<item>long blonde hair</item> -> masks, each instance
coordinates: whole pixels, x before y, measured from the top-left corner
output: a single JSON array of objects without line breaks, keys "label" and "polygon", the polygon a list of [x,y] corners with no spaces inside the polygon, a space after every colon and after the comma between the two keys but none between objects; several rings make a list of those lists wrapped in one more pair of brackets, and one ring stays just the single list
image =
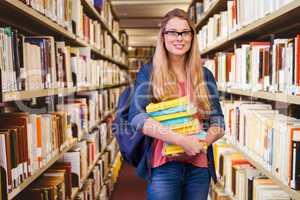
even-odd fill
[{"label": "long blonde hair", "polygon": [[199,48],[198,46],[196,30],[193,22],[189,18],[186,12],[180,9],[174,9],[166,14],[161,23],[161,27],[159,33],[155,52],[153,58],[153,69],[151,78],[152,92],[154,97],[157,101],[161,101],[176,97],[178,96],[179,90],[177,83],[177,79],[175,74],[169,65],[167,50],[166,50],[164,42],[164,33],[166,25],[171,18],[177,17],[186,20],[192,30],[193,36],[191,45],[190,50],[186,53],[185,66],[185,70],[188,83],[193,89],[195,93],[196,98],[196,102],[199,110],[201,110],[201,117],[206,118],[211,110],[211,106],[208,94],[208,91],[206,83],[204,79],[204,75],[203,68],[201,62]]}]

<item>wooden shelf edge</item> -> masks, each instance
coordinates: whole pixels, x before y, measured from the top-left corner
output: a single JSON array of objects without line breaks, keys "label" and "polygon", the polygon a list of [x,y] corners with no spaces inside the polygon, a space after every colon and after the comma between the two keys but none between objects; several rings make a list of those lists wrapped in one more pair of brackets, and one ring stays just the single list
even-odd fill
[{"label": "wooden shelf edge", "polygon": [[27,187],[34,181],[50,167],[66,152],[70,150],[76,143],[77,145],[77,141],[75,138],[74,141],[66,148],[53,158],[43,167],[37,172],[24,181],[21,185],[12,192],[8,194],[8,199],[10,200],[14,198],[15,197]]},{"label": "wooden shelf edge", "polygon": [[233,94],[251,97],[263,99],[280,102],[291,104],[293,104],[300,105],[300,96],[290,95],[282,93],[275,93],[259,91],[241,90],[242,89],[226,88],[218,87],[218,90],[223,92]]},{"label": "wooden shelf edge", "polygon": [[244,35],[249,34],[260,28],[264,27],[267,24],[273,21],[274,21],[284,15],[287,14],[295,9],[300,8],[300,1],[293,1],[285,5],[272,13],[263,17],[259,19],[234,32],[222,39],[218,40],[210,46],[200,52],[201,55],[204,55],[223,46],[232,41]]},{"label": "wooden shelf edge", "polygon": [[42,89],[29,91],[25,91],[7,92],[3,93],[3,97],[2,102],[6,102],[23,100],[28,99],[40,97],[52,96],[56,95],[65,96],[78,92],[91,91],[105,89],[115,88],[119,87],[130,84],[128,83],[121,83],[119,84],[108,85],[101,87],[96,86],[92,87],[85,87],[75,88],[77,87],[69,88],[60,88],[46,89]]},{"label": "wooden shelf edge", "polygon": [[262,172],[271,179],[281,188],[293,198],[296,199],[300,199],[300,191],[296,191],[290,188],[282,182],[279,178],[275,177],[272,173],[259,163],[253,159],[246,153],[242,150],[236,145],[230,143],[230,147],[231,146],[239,152],[244,155],[244,157],[252,163],[258,170]]}]

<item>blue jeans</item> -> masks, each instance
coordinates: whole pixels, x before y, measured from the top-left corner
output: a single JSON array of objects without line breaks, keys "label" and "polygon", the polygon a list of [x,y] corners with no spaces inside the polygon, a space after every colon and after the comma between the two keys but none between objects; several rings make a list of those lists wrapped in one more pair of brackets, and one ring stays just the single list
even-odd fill
[{"label": "blue jeans", "polygon": [[152,175],[148,183],[147,194],[148,192],[148,200],[207,200],[209,190],[210,182],[210,174],[208,168],[202,168],[196,167],[191,164],[180,162],[169,162],[157,168],[152,168]]}]

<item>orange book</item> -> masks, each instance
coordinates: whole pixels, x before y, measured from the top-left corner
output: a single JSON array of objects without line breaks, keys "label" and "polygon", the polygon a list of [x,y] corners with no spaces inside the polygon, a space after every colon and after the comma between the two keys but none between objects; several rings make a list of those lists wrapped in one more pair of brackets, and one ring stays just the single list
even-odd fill
[{"label": "orange book", "polygon": [[37,136],[36,134],[37,140],[37,157],[39,165],[39,167],[41,167],[42,157],[42,138],[41,123],[41,117],[40,115],[36,115],[36,130]]}]

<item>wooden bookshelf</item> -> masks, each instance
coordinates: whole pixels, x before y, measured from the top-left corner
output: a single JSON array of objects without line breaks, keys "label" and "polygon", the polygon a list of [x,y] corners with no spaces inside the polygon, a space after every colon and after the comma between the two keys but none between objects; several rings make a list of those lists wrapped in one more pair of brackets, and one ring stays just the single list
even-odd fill
[{"label": "wooden bookshelf", "polygon": [[[105,151],[105,150],[103,151],[97,155],[95,160],[94,161],[91,166],[89,166],[87,173],[80,181],[83,186],[85,182],[86,181],[96,165],[101,157]],[[81,187],[80,188],[81,190]]]},{"label": "wooden bookshelf", "polygon": [[23,100],[40,97],[52,96],[56,95],[63,96],[67,96],[77,92],[92,91],[98,90],[115,88],[127,85],[130,83],[125,83],[110,85],[106,85],[102,87],[95,86],[93,87],[85,87],[75,88],[77,87],[69,88],[59,88],[47,89],[43,89],[28,91],[5,92],[3,94],[2,98],[2,102],[18,101]]},{"label": "wooden bookshelf", "polygon": [[282,93],[275,93],[259,91],[244,90],[231,88],[224,88],[218,87],[218,89],[219,91],[231,94],[246,96],[256,98],[264,99],[268,100],[281,102],[285,103],[292,104],[300,105],[300,96],[290,95],[289,95]]},{"label": "wooden bookshelf", "polygon": [[76,145],[78,141],[75,138],[74,141],[66,148],[57,155],[50,160],[45,166],[40,169],[34,174],[28,178],[17,188],[13,190],[14,191],[8,194],[8,199],[10,200],[17,196],[17,195],[27,187],[41,175],[49,168],[58,160],[63,156],[63,154],[70,150],[72,147]]},{"label": "wooden bookshelf", "polygon": [[270,14],[253,22],[250,24],[230,34],[228,37],[218,40],[211,44],[211,46],[201,51],[201,55],[207,54],[217,50],[221,50],[228,47],[233,47],[235,40],[243,38],[247,36],[251,36],[256,35],[257,37],[264,34],[271,33],[282,28],[286,28],[292,24],[293,24],[293,19],[299,19],[300,15],[300,1],[295,0],[290,3],[284,6]]},{"label": "wooden bookshelf", "polygon": [[[92,165],[90,166],[86,175],[80,180],[82,184],[82,186],[83,186],[86,181],[91,173],[94,169],[98,162],[101,158],[104,153],[105,153],[106,149],[106,147],[96,158]],[[78,187],[80,188],[72,188],[72,200],[76,199],[75,198],[82,188],[82,187]],[[73,192],[74,190],[74,194]],[[100,191],[99,192],[100,194]]]},{"label": "wooden bookshelf", "polygon": [[200,20],[199,18],[199,22],[196,24],[196,28],[197,32],[201,29],[201,27],[207,23],[208,19],[214,15],[214,14],[218,13],[223,10],[227,7],[227,0],[214,0],[212,4],[210,5],[209,9],[202,14]]},{"label": "wooden bookshelf", "polygon": [[[102,53],[100,49],[96,49],[96,48],[89,44],[81,38],[77,36],[63,27],[37,11],[18,0],[4,0],[0,2],[0,6],[1,12],[4,11],[8,13],[0,13],[0,19],[12,24],[18,28],[27,30],[30,29],[31,34],[46,35],[52,35],[58,38],[61,38],[69,44],[72,45],[84,47],[90,47],[93,53],[94,53],[101,58],[110,61],[124,69],[128,69],[127,65],[118,61],[111,57],[107,56]],[[117,40],[114,36],[112,32],[106,26],[106,30],[108,31],[115,41]],[[122,45],[123,50],[127,48]],[[101,23],[105,23],[100,19],[99,19]],[[10,14],[14,12],[14,15]],[[86,0],[81,1],[86,2]],[[119,42],[120,46],[122,44]]]},{"label": "wooden bookshelf", "polygon": [[278,178],[271,172],[268,170],[261,164],[250,156],[249,157],[249,153],[243,150],[239,147],[237,145],[231,144],[232,147],[242,154],[243,154],[244,157],[251,162],[252,166],[253,165],[260,171],[274,181],[274,183],[275,183],[287,193],[294,199],[296,200],[300,199],[300,191],[296,191],[290,188],[286,185]]},{"label": "wooden bookshelf", "polygon": [[108,32],[113,39],[122,49],[126,53],[128,53],[128,51],[126,47],[121,43],[110,29],[103,18],[102,17],[92,4],[87,0],[81,0],[82,2],[83,7],[87,10],[89,14],[90,14],[101,23],[102,27]]},{"label": "wooden bookshelf", "polygon": [[130,83],[125,82],[125,83],[118,84],[114,85],[107,85],[102,88],[103,89],[110,89],[119,87],[124,86],[126,86],[130,84]]},{"label": "wooden bookshelf", "polygon": [[[20,23],[24,23],[26,19],[27,23],[23,24],[17,24],[23,27],[28,25],[30,29],[34,29],[35,31],[38,26],[39,26],[47,30],[44,32],[48,31],[52,34],[58,35],[62,36],[69,41],[75,39],[75,35],[67,30],[63,27],[58,24],[47,17],[41,14],[37,11],[23,3],[22,1],[18,0],[2,0],[0,3],[1,11],[1,17],[10,18],[11,18],[15,21]],[[33,23],[28,23],[28,22],[32,22]]]}]

